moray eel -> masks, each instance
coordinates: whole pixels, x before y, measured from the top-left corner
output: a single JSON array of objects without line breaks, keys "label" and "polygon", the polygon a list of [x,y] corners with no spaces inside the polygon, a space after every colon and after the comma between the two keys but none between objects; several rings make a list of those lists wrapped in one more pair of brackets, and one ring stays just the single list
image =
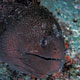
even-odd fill
[{"label": "moray eel", "polygon": [[[63,65],[65,60],[64,61],[65,51],[64,40],[62,36],[62,32],[58,23],[54,17],[53,17],[52,13],[47,10],[47,9],[42,6],[38,5],[34,6],[30,6],[26,8],[24,6],[25,10],[25,12],[23,9],[19,15],[19,7],[18,9],[14,9],[10,15],[9,18],[5,19],[8,21],[8,24],[6,24],[6,28],[0,36],[0,60],[1,60],[8,63],[10,66],[19,71],[25,73],[34,75],[35,77],[42,78],[49,74],[57,72],[61,69]],[[21,18],[18,18],[23,15],[25,15]],[[14,16],[17,15],[16,17]]]}]

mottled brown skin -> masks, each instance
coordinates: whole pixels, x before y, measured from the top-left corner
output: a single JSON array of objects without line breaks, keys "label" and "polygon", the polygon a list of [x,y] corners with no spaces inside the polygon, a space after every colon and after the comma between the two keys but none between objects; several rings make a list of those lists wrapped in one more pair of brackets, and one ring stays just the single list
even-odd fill
[{"label": "mottled brown skin", "polygon": [[[46,74],[51,73],[53,73],[59,71],[59,69],[61,69],[63,62],[58,60],[49,60],[43,59],[45,58],[49,58],[62,59],[64,60],[64,49],[65,51],[63,38],[62,36],[58,36],[58,37],[52,32],[52,28],[54,24],[58,27],[60,27],[59,26],[53,16],[43,7],[38,6],[34,6],[26,9],[26,15],[19,21],[18,21],[14,24],[9,24],[6,30],[0,37],[0,59],[8,63],[17,70],[30,74],[32,74],[37,77],[42,78],[46,76]],[[41,47],[41,41],[45,36],[47,42],[44,44],[44,48],[42,45]],[[34,55],[38,55],[44,57],[42,58]]]},{"label": "mottled brown skin", "polygon": [[3,0],[3,2],[14,2],[16,0]]},{"label": "mottled brown skin", "polygon": [[[32,2],[33,4],[36,4],[37,3],[37,0],[2,0],[3,2],[10,3],[11,2],[11,3],[14,3],[14,2],[19,2],[19,3],[22,3],[26,5],[28,2]],[[26,3],[26,4],[25,4]]]}]

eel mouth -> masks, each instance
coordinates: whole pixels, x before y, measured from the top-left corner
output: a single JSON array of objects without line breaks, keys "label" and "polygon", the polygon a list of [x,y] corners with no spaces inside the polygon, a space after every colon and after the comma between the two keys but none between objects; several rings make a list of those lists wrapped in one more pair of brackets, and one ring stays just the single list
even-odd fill
[{"label": "eel mouth", "polygon": [[48,60],[55,61],[59,61],[64,62],[66,60],[62,59],[54,58],[49,57],[45,57],[40,55],[29,53],[25,53],[25,55],[29,55],[37,57],[42,59],[46,60],[50,61]]},{"label": "eel mouth", "polygon": [[[22,60],[24,64],[25,63],[27,66],[29,66],[29,68],[32,68],[31,71],[33,74],[36,74],[35,76],[40,78],[43,78],[46,77],[46,75],[49,75],[49,74],[55,73],[55,72],[61,71],[63,67],[63,65],[64,65],[65,61],[64,59],[59,59],[59,58],[51,58],[51,57],[45,57],[45,56],[42,56],[37,54],[33,54],[33,53],[24,53],[22,56],[23,56],[24,60]],[[29,62],[30,64],[26,63],[24,61],[25,60],[27,62],[28,59],[30,62]],[[56,67],[58,68],[56,71]],[[50,71],[48,71],[50,67]],[[33,72],[32,69],[34,70]],[[35,65],[37,65],[37,67]],[[40,70],[38,68],[40,68]],[[36,64],[33,63],[36,63]],[[37,61],[35,62],[35,61]],[[33,64],[31,65],[31,64]],[[35,69],[35,68],[37,68]],[[47,72],[45,73],[45,72]],[[27,57],[26,57],[27,56]],[[55,64],[54,63],[55,63]],[[57,66],[56,66],[57,65]],[[47,67],[47,68],[46,68]],[[46,69],[45,68],[46,68]],[[43,75],[42,75],[43,74]]]}]

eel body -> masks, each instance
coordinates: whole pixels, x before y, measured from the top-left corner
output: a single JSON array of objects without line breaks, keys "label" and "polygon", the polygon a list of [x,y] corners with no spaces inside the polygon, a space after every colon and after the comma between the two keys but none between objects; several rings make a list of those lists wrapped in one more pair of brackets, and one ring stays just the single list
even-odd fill
[{"label": "eel body", "polygon": [[[55,19],[49,11],[45,8],[38,5],[39,6],[33,6],[26,8],[26,11],[24,17],[23,16],[20,20],[16,20],[14,23],[14,19],[11,19],[9,18],[10,23],[7,25],[6,29],[0,36],[0,59],[5,62],[6,62],[10,65],[17,70],[28,74],[32,74],[37,77],[42,78],[46,76],[46,74],[57,72],[61,69],[63,64],[64,64],[64,53],[65,49],[64,44],[64,40],[61,34],[60,26],[59,25]],[[14,13],[16,16],[15,12],[14,10]],[[23,12],[24,14],[24,11]]]}]

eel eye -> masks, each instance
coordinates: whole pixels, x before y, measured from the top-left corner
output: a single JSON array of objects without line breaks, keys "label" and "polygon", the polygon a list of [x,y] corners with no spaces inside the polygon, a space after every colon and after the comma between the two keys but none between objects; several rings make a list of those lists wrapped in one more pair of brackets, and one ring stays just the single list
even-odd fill
[{"label": "eel eye", "polygon": [[40,44],[42,48],[45,48],[47,45],[47,41],[45,37],[44,37],[40,40]]}]

